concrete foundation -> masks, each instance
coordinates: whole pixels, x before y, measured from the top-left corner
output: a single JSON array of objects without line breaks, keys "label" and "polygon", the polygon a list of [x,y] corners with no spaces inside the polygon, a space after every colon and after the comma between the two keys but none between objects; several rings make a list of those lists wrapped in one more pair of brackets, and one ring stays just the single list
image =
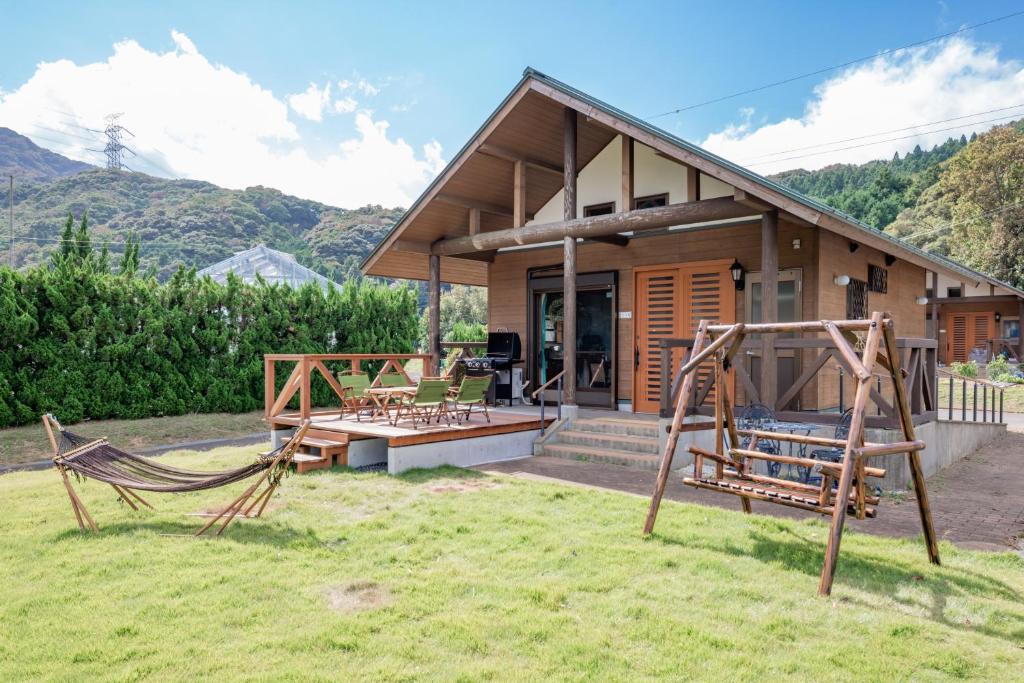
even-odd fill
[{"label": "concrete foundation", "polygon": [[388,452],[387,439],[380,438],[362,439],[350,441],[348,445],[348,466],[354,468],[383,463],[388,460]]},{"label": "concrete foundation", "polygon": [[533,444],[539,434],[539,430],[530,430],[468,439],[447,441],[399,447],[388,447],[386,454],[389,474],[396,474],[415,468],[433,468],[445,465],[467,467],[492,462],[516,459],[530,456],[533,452]]}]

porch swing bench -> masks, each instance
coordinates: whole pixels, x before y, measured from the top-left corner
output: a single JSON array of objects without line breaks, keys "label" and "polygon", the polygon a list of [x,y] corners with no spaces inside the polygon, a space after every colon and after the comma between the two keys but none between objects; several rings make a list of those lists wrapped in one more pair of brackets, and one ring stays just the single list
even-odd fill
[{"label": "porch swing bench", "polygon": [[[669,473],[685,414],[697,390],[698,373],[715,387],[715,451],[690,445],[694,460],[693,474],[682,480],[687,486],[740,497],[744,512],[751,513],[751,499],[831,516],[831,527],[818,589],[819,595],[828,595],[831,591],[846,514],[861,519],[877,517],[879,497],[869,493],[867,479],[885,477],[885,470],[867,465],[871,458],[902,454],[907,456],[930,561],[938,565],[940,561],[919,454],[926,444],[916,439],[904,381],[906,373],[901,369],[892,319],[886,314],[875,312],[869,320],[720,325],[700,321],[690,357],[680,370],[681,388],[643,533],[652,532]],[[836,347],[836,358],[856,376],[857,384],[848,435],[841,439],[737,427],[726,377],[732,358],[740,349],[745,335],[762,333],[827,333]],[[877,365],[892,381],[897,414],[904,440],[892,443],[869,443],[864,440],[865,414]],[[836,462],[758,451],[760,441],[788,442],[806,446],[828,447],[843,456]],[[804,467],[820,475],[820,485],[756,474],[754,464],[759,461]],[[705,460],[711,463],[713,474],[705,470]],[[863,340],[857,339],[856,332],[864,332]],[[856,351],[862,340],[863,353]]]}]

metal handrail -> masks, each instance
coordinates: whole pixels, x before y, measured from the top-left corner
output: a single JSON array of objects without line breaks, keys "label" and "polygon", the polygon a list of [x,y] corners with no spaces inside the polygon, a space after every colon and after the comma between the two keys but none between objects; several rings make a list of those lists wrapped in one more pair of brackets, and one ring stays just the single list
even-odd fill
[{"label": "metal handrail", "polygon": [[[557,403],[557,419],[561,421],[563,389],[563,380],[564,370],[562,370],[532,393],[530,398],[534,399],[553,383],[556,383]],[[546,427],[545,418],[545,409],[546,403],[542,398],[540,406],[540,418],[541,422],[540,433],[540,437],[544,436]]]},{"label": "metal handrail", "polygon": [[564,374],[565,370],[562,370],[542,385],[531,394],[531,398],[535,398],[542,392],[546,389],[553,383],[562,378]]}]

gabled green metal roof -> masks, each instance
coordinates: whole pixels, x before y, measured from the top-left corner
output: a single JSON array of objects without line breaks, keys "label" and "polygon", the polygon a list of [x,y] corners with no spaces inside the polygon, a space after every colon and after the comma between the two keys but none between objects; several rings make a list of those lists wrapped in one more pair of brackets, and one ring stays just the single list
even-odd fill
[{"label": "gabled green metal roof", "polygon": [[430,184],[374,250],[361,264],[361,269],[365,269],[370,258],[376,253],[392,234],[400,230],[405,221],[439,182],[453,162],[465,154],[476,140],[519,89],[529,80],[535,80],[604,112],[684,150],[729,170],[751,181],[785,196],[815,211],[835,217],[855,230],[869,233],[945,268],[959,273],[968,279],[982,281],[1006,288],[1023,297],[1024,291],[997,279],[963,265],[946,257],[925,251],[897,237],[862,222],[848,214],[725,159],[573,87],[530,67],[526,67],[521,79],[452,159],[447,166]]}]

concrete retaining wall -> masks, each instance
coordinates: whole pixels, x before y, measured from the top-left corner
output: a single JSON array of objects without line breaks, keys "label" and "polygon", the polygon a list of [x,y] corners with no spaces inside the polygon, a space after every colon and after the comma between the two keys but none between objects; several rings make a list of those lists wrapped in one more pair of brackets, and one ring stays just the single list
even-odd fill
[{"label": "concrete retaining wall", "polygon": [[398,447],[387,448],[388,474],[396,474],[415,468],[431,468],[447,465],[467,467],[492,462],[517,459],[533,455],[533,443],[539,435],[539,430],[530,430],[482,437]]}]

